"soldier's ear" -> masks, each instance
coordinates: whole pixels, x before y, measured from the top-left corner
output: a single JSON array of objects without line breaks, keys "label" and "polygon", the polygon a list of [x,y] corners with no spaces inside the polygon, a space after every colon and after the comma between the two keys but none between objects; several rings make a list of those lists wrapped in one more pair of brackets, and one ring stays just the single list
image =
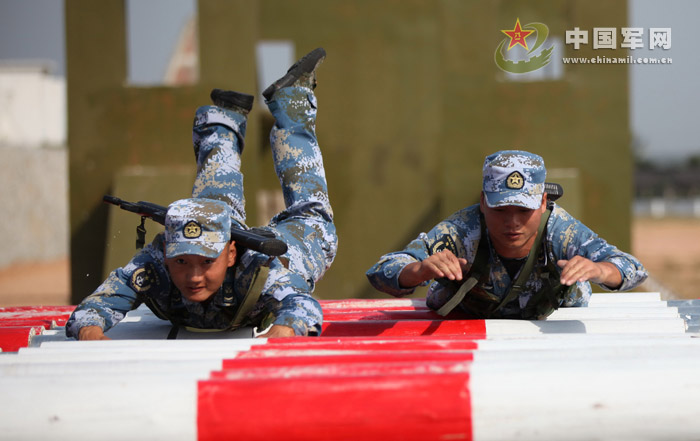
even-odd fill
[{"label": "soldier's ear", "polygon": [[228,250],[227,263],[227,267],[232,267],[235,263],[237,255],[236,247],[234,241],[230,241],[228,245],[229,249]]}]

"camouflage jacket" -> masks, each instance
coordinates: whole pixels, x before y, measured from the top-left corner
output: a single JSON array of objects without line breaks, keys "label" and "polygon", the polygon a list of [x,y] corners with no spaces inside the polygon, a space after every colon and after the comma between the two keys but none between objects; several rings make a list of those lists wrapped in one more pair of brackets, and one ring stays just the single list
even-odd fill
[{"label": "camouflage jacket", "polygon": [[155,237],[152,243],[136,254],[126,266],[114,270],[95,292],[83,300],[73,313],[66,325],[66,336],[77,338],[79,329],[85,326],[96,325],[106,331],[123,319],[127,312],[144,303],[159,317],[170,320],[173,324],[208,329],[229,329],[235,313],[252,283],[259,266],[268,265],[270,270],[260,298],[241,325],[265,327],[271,324],[285,325],[293,328],[296,335],[317,335],[321,333],[322,311],[318,302],[311,297],[309,283],[300,275],[287,269],[279,259],[249,250],[245,251],[234,266],[229,268],[222,287],[207,301],[199,303],[186,300],[171,281],[164,262],[163,247],[163,232]]},{"label": "camouflage jacket", "polygon": [[[595,262],[605,261],[614,264],[622,275],[622,284],[617,290],[622,291],[634,288],[646,279],[648,273],[636,258],[619,250],[605,241],[559,206],[553,203],[553,209],[546,226],[545,250],[529,277],[521,295],[502,308],[499,315],[493,317],[517,317],[526,306],[532,295],[542,289],[543,277],[549,260],[571,259],[578,254]],[[465,258],[470,266],[473,262],[481,236],[481,225],[479,204],[461,210],[441,222],[427,233],[422,233],[402,251],[386,254],[372,267],[367,272],[368,281],[377,289],[397,297],[413,294],[414,288],[401,288],[398,280],[401,270],[408,264],[425,259],[434,253],[446,248],[453,252],[457,257]],[[489,252],[490,274],[486,283],[479,283],[473,290],[491,293],[501,299],[505,297],[512,283],[511,277],[489,241]],[[591,285],[587,282],[579,283],[569,291],[560,306],[587,306],[591,295]],[[428,306],[437,310],[455,293],[438,282],[432,282],[427,295]],[[603,289],[610,290],[606,285]]]}]

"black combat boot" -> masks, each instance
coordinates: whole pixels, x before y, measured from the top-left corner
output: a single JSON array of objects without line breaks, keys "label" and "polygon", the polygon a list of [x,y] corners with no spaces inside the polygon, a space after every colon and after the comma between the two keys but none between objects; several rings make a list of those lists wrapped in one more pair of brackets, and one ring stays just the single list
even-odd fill
[{"label": "black combat boot", "polygon": [[252,109],[254,98],[254,96],[238,92],[218,89],[212,89],[210,96],[214,105],[246,114]]},{"label": "black combat boot", "polygon": [[281,88],[293,86],[306,87],[314,89],[316,85],[316,81],[315,70],[325,58],[327,52],[322,48],[317,48],[305,55],[289,68],[286,74],[265,89],[262,94],[265,99],[269,101],[275,92]]}]

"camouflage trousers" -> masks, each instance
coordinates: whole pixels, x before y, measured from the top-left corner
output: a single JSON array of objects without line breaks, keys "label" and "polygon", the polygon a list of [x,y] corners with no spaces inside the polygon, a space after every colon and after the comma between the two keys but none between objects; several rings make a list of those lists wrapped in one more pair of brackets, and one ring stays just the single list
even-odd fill
[{"label": "camouflage trousers", "polygon": [[[337,238],[332,209],[329,200],[324,167],[315,132],[315,125],[317,108],[316,97],[309,88],[289,87],[279,90],[267,104],[276,121],[269,135],[275,170],[282,188],[286,208],[271,219],[268,226],[278,238],[287,243],[288,252],[280,258],[289,269],[302,275],[313,285],[331,265],[337,250]],[[239,112],[214,106],[203,106],[198,109],[195,116],[193,131],[193,141],[197,163],[197,173],[191,196],[221,200],[229,204],[233,211],[233,221],[245,226],[246,220],[243,178],[240,168],[246,128],[247,116]]]}]

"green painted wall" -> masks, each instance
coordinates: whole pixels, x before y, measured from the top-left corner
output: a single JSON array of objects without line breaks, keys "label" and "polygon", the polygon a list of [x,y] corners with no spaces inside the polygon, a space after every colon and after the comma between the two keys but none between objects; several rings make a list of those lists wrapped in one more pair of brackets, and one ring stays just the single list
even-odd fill
[{"label": "green painted wall", "polygon": [[[185,88],[125,88],[124,6],[122,0],[66,0],[71,200],[73,301],[79,301],[101,282],[104,269],[107,208],[99,201],[115,184],[115,174],[127,166],[192,166],[190,126],[195,106],[207,103],[210,88],[223,87],[251,92],[267,85],[256,85],[254,49],[257,40],[292,40],[299,56],[319,45],[327,49],[328,57],[318,73],[319,112],[317,133],[324,156],[340,242],[337,260],[315,291],[322,298],[382,296],[370,288],[363,273],[385,252],[399,249],[418,234],[453,212],[477,200],[484,156],[502,148],[524,148],[543,155],[548,167],[575,171],[566,175],[568,203],[600,235],[624,249],[630,249],[631,158],[628,119],[627,70],[624,66],[566,66],[562,79],[544,82],[505,82],[492,57],[503,35],[500,29],[511,29],[517,17],[524,24],[536,21],[548,24],[551,36],[563,39],[566,29],[626,25],[626,1],[595,4],[582,1],[509,2],[448,0],[421,1],[375,0],[269,0],[247,1],[199,0],[200,84]],[[257,102],[249,123],[244,163],[249,220],[256,220],[255,191],[277,187],[266,141],[271,119],[263,104]],[[576,52],[567,45],[567,55],[596,56],[589,46]],[[119,241],[126,256],[134,249],[132,237]],[[141,199],[157,199],[159,194],[144,194]],[[603,55],[626,55],[608,49]]]}]

